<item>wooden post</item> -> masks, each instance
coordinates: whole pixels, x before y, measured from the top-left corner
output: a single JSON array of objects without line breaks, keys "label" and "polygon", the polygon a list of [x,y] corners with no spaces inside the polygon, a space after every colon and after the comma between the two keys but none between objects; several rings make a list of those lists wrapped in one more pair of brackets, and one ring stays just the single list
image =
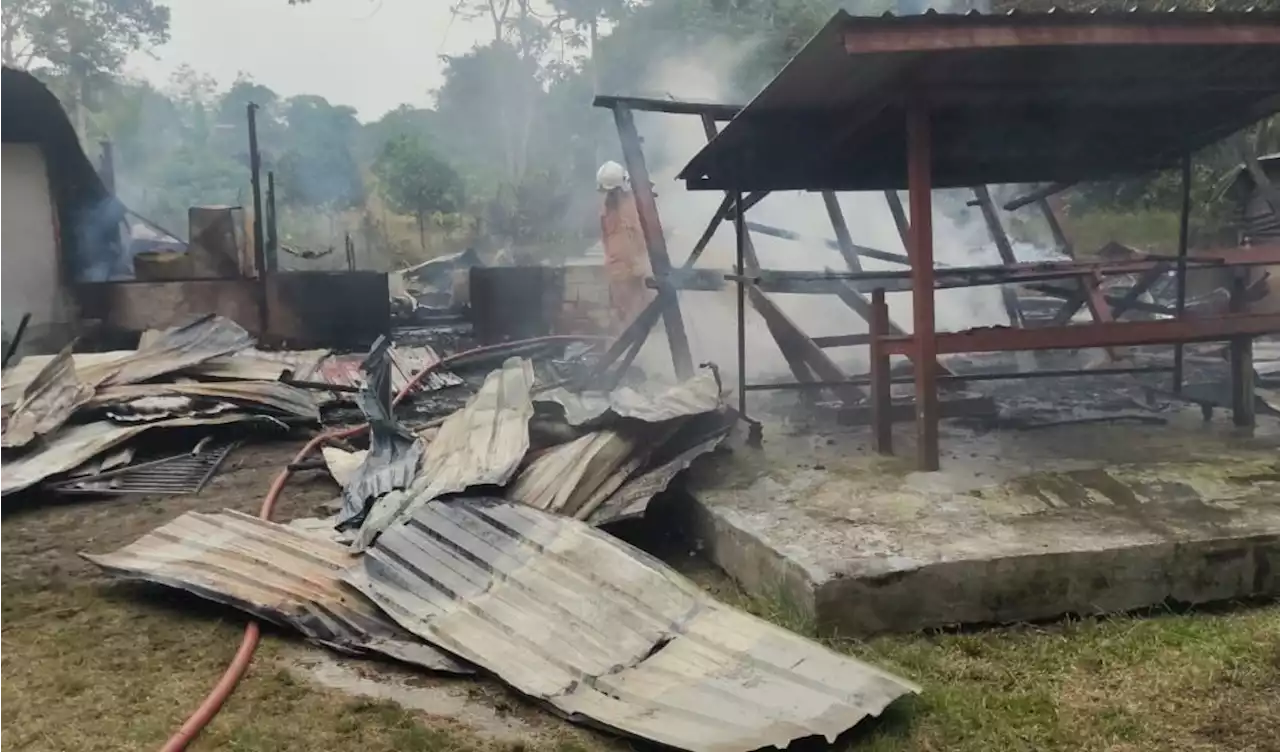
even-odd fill
[{"label": "wooden post", "polygon": [[918,470],[935,471],[939,469],[939,406],[935,368],[930,367],[936,360],[937,349],[936,334],[931,192],[932,188],[930,116],[927,101],[916,95],[909,103],[907,114],[908,181],[910,216],[910,245],[913,315],[914,365],[918,443]]},{"label": "wooden post", "polygon": [[1074,259],[1074,249],[1054,211],[1047,198],[1039,198],[1036,203],[1052,234],[1055,244],[1061,252]]},{"label": "wooden post", "polygon": [[[1017,263],[1011,244],[1005,232],[987,187],[983,185],[973,189],[978,205],[1003,264],[1012,265]],[[1021,327],[1025,325],[1015,289],[1007,284],[1000,287],[1003,302],[1012,326]]]},{"label": "wooden post", "polygon": [[[1253,427],[1256,423],[1255,373],[1253,362],[1253,338],[1249,336],[1239,336],[1230,340],[1230,370],[1233,423],[1241,427]],[[1234,313],[1242,312],[1245,307],[1245,294],[1247,287],[1247,268],[1237,268],[1232,270],[1232,284],[1230,310]]]},{"label": "wooden post", "polygon": [[884,288],[878,288],[872,291],[870,330],[871,421],[873,428],[873,447],[876,452],[885,455],[892,455],[892,417],[891,374],[889,357],[884,351],[881,338],[889,334],[889,317]]},{"label": "wooden post", "polygon": [[862,271],[860,261],[855,250],[849,230],[835,193],[831,191],[823,191],[822,196],[826,210],[836,235],[837,247],[850,271],[857,272]]},{"label": "wooden post", "polygon": [[666,276],[672,268],[651,182],[632,112],[627,106],[619,105],[612,109],[619,134],[624,158],[630,178],[633,195],[653,274],[659,283],[658,296],[663,303],[662,316],[672,355],[673,366],[678,379],[688,379],[694,374],[689,344],[676,290],[667,284]]},{"label": "wooden post", "polygon": [[884,194],[905,250],[909,251],[910,239],[910,226],[901,200],[896,190],[885,190]]}]

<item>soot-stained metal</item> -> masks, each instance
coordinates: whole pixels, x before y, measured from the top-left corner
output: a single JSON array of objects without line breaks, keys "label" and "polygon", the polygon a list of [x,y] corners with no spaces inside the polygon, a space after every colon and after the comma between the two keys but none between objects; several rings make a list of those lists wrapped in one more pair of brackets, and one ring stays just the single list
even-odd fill
[{"label": "soot-stained metal", "polygon": [[546,703],[569,718],[691,752],[745,752],[771,746],[784,747],[797,738],[820,735],[830,741],[865,718],[878,715],[895,699],[920,689],[911,682],[715,601],[664,563],[584,523],[515,503],[483,498],[429,501],[402,524],[391,527],[344,577],[405,628],[445,651],[491,672],[522,693]]}]

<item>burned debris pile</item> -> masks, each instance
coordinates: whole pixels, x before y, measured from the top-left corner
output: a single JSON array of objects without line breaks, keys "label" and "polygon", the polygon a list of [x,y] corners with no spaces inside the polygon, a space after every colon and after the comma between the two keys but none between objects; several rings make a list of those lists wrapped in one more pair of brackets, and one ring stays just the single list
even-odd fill
[{"label": "burned debris pile", "polygon": [[714,366],[676,384],[633,379],[609,393],[583,389],[580,376],[595,355],[593,348],[544,343],[515,343],[448,356],[412,377],[400,393],[446,373],[452,381],[425,396],[435,406],[450,391],[467,395],[461,406],[438,416],[393,399],[394,351],[383,342],[360,361],[362,380],[355,396],[369,428],[367,449],[323,448],[324,462],[337,484],[334,517],[277,523],[230,512],[185,514],[116,552],[85,556],[111,574],[178,587],[293,629],[318,644],[350,654],[390,657],[428,670],[457,674],[485,671],[569,718],[680,749],[746,751],[816,735],[832,739],[918,686],[718,602],[667,566],[600,527],[645,513],[648,502],[699,456],[718,448],[736,423]]},{"label": "burned debris pile", "polygon": [[[249,333],[230,320],[212,314],[166,331],[145,334],[136,351],[74,354],[68,349],[49,357],[29,356],[4,373],[3,402],[4,496],[47,482],[52,488],[104,492],[196,490],[216,467],[209,462],[226,456],[228,434],[215,428],[250,425],[275,429],[319,421],[319,411],[309,392],[280,381],[289,369],[284,363],[257,356]],[[176,456],[144,457],[142,438],[158,432],[174,435],[162,442],[169,446],[190,436],[190,448]],[[175,464],[159,462],[194,456],[202,460]],[[161,466],[168,470],[162,484],[155,475]],[[131,477],[145,481],[140,488],[126,484]]]}]

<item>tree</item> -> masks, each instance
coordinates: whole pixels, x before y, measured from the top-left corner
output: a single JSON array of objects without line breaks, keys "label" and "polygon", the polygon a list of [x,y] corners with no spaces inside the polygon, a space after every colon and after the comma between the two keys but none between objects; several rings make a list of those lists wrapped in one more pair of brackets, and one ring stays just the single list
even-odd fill
[{"label": "tree", "polygon": [[129,53],[168,41],[170,15],[168,7],[153,0],[4,0],[0,41],[0,52],[6,65],[23,68],[40,68],[65,81],[72,102],[78,133],[85,134],[87,104],[96,90],[108,83],[120,70]]},{"label": "tree", "polygon": [[295,205],[322,208],[330,210],[355,206],[363,200],[365,190],[354,152],[360,127],[353,108],[333,105],[321,96],[303,95],[290,98],[284,104],[283,119],[287,132],[288,147],[284,149],[277,161],[277,178],[282,200]]},{"label": "tree", "polygon": [[359,151],[362,161],[371,162],[375,160],[383,147],[388,141],[401,136],[409,136],[431,142],[437,140],[435,135],[438,125],[435,110],[417,108],[411,105],[404,104],[389,111],[376,121],[364,125],[361,130]]},{"label": "tree", "polygon": [[[554,23],[558,28],[562,26],[562,22],[567,22],[571,25],[573,33],[569,38],[570,46],[585,46],[588,52],[588,65],[594,88],[598,88],[599,82],[594,57],[599,40],[599,24],[601,20],[620,21],[633,6],[632,0],[550,0],[552,6],[559,15]],[[585,29],[587,33],[586,39],[580,39],[580,32]]]},{"label": "tree", "polygon": [[437,212],[453,212],[462,205],[462,180],[449,164],[437,156],[422,139],[412,135],[403,134],[394,137],[383,144],[373,165],[373,173],[378,179],[382,194],[396,211],[411,214],[416,218],[422,249],[426,249],[425,233],[426,217]]}]

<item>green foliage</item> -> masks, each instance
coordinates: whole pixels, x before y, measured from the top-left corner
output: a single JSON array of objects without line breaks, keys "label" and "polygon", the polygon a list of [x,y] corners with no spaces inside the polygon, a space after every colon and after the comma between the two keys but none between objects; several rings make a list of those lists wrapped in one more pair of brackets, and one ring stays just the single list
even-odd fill
[{"label": "green foliage", "polygon": [[283,120],[288,132],[287,144],[276,163],[277,183],[283,201],[295,205],[329,208],[348,208],[360,204],[364,197],[363,181],[354,154],[359,127],[353,108],[333,105],[320,96],[303,95],[286,100],[283,112]]},{"label": "green foliage", "polygon": [[399,134],[383,144],[373,164],[373,173],[377,176],[382,193],[392,208],[401,213],[411,214],[417,219],[421,243],[427,216],[434,213],[454,212],[461,204],[463,188],[459,177],[449,164],[437,156],[421,138],[406,134]]},{"label": "green foliage", "polygon": [[3,4],[3,29],[1,37],[4,64],[22,67],[46,65],[61,74],[73,74],[82,79],[112,75],[118,72],[128,53],[167,41],[170,16],[168,8],[151,0],[5,0]]}]

